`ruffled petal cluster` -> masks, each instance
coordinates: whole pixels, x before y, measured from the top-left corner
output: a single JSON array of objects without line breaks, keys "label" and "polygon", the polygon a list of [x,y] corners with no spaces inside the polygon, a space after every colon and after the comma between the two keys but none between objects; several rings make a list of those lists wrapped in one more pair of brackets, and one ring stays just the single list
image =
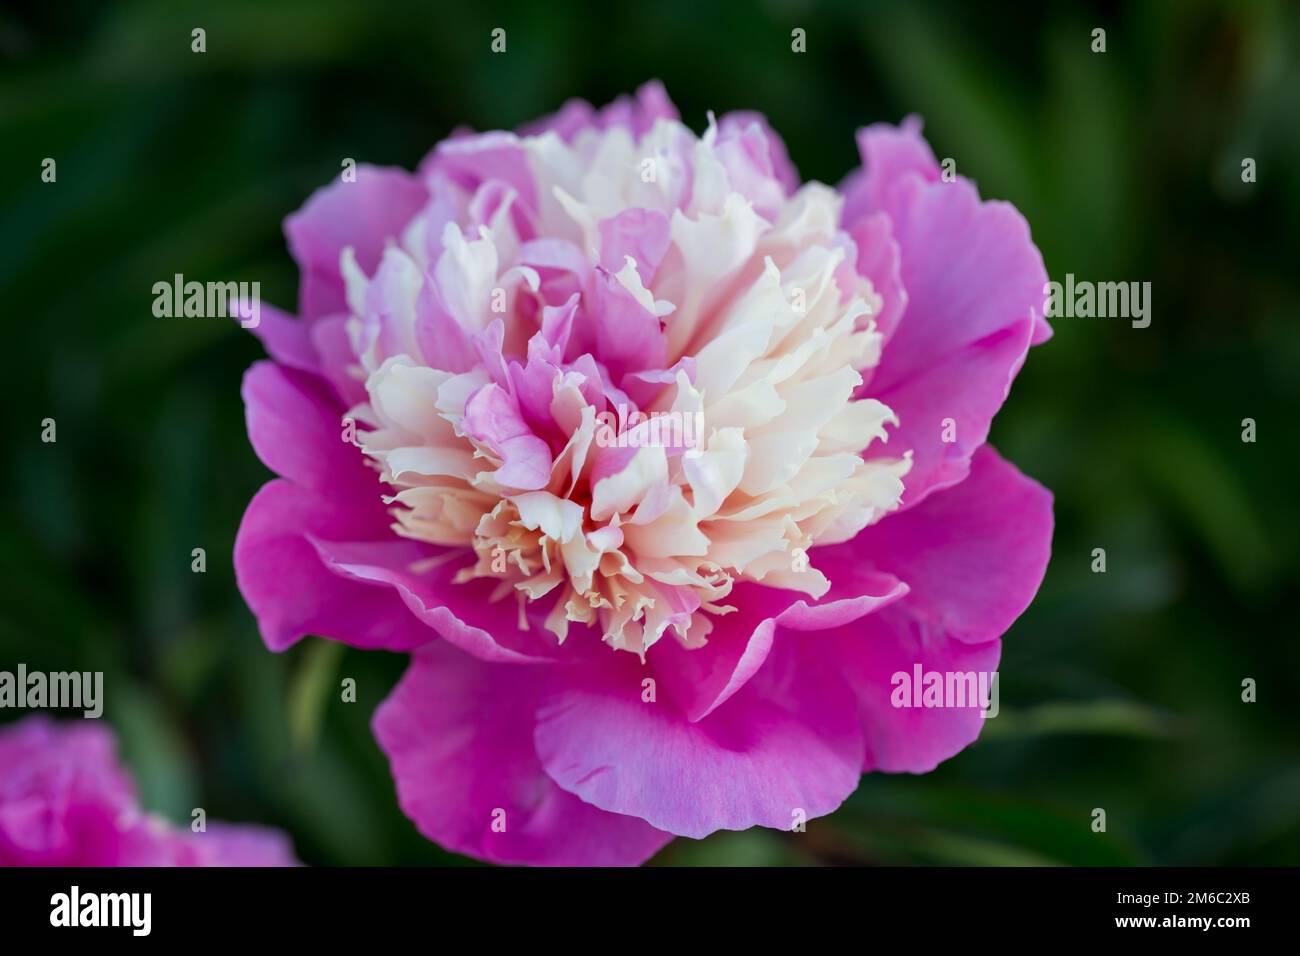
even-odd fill
[{"label": "ruffled petal cluster", "polygon": [[1037,591],[1051,546],[1051,497],[985,446],[989,427],[1030,347],[1051,333],[1034,308],[1047,277],[1024,220],[1007,204],[983,202],[968,181],[944,182],[915,121],[860,133],[864,166],[839,189],[800,181],[778,136],[754,113],[712,117],[700,136],[684,125],[658,84],[598,111],[579,101],[519,132],[461,133],[438,145],[414,174],[370,167],[317,193],[285,226],[302,277],[298,319],[263,308],[257,330],[273,360],[253,366],[243,384],[251,443],[277,477],[249,504],[236,545],[237,580],[272,650],[311,634],[412,655],[409,671],[373,720],[406,812],[432,841],[487,860],[547,864],[636,864],[673,838],[757,825],[784,828],[835,809],[867,769],[924,772],[970,743],[980,730],[979,708],[912,711],[890,706],[890,674],[906,669],[994,671],[1003,633]]}]

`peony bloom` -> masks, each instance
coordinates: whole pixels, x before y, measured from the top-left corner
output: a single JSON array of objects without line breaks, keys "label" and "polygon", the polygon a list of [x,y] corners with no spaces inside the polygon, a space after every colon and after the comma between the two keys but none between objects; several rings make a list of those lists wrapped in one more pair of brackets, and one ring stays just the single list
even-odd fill
[{"label": "peony bloom", "polygon": [[1050,555],[1051,496],[984,445],[990,425],[1030,347],[1051,335],[1036,311],[1047,276],[1024,219],[1008,204],[983,202],[969,181],[946,182],[915,121],[860,133],[864,167],[840,189],[800,181],[781,142],[757,114],[711,117],[702,137],[682,124],[660,85],[598,111],[578,101],[524,131],[456,135],[436,147],[414,174],[370,167],[317,193],[285,226],[302,277],[298,320],[263,307],[257,332],[273,359],[250,368],[243,386],[250,442],[277,475],[251,501],[235,544],[237,580],[270,649],[282,650],[308,633],[368,648],[412,653],[409,670],[373,719],[405,812],[431,841],[498,863],[639,864],[673,838],[758,826],[783,828],[836,809],[867,770],[926,772],[976,739],[980,708],[901,709],[889,701],[895,671],[994,671],[1002,634],[1033,598]]},{"label": "peony bloom", "polygon": [[112,733],[97,721],[57,724],[38,716],[0,728],[0,866],[296,866],[289,840],[279,832],[264,827],[209,823],[203,833],[180,828],[140,810],[130,778],[117,761]]}]

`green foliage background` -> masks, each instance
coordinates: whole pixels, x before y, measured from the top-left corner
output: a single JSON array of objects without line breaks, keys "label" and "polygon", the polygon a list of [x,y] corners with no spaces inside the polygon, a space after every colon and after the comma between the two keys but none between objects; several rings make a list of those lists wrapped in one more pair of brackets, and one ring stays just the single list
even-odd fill
[{"label": "green foliage background", "polygon": [[[1295,227],[1300,218],[1300,7],[1284,2],[1154,2],[1114,4],[834,3],[475,4],[136,0],[7,5],[0,17],[0,279],[9,424],[0,510],[0,668],[105,670],[108,713],[149,806],[182,822],[200,804],[213,817],[283,826],[309,864],[463,863],[424,840],[401,814],[367,720],[400,674],[404,659],[309,640],[281,656],[266,651],[236,590],[228,557],[245,504],[267,476],[246,441],[238,383],[261,347],[231,322],[153,318],[151,284],[171,276],[261,281],[266,300],[292,308],[297,278],[279,224],[350,157],[409,168],[454,127],[511,128],[578,96],[600,103],[659,76],[691,126],[704,128],[706,110],[756,109],[768,115],[804,176],[835,183],[858,162],[852,133],[862,124],[920,113],[937,154],[1027,215],[1052,276],[1152,282],[1154,322],[1138,331],[1122,320],[1058,319],[1055,339],[1032,354],[992,432],[1003,453],[1056,492],[1055,553],[1039,598],[1005,638],[1001,713],[977,744],[927,777],[870,775],[842,809],[798,836],[760,830],[672,844],[659,864],[943,863],[1203,864],[1300,862],[1295,442],[1300,354]],[[358,704],[337,701],[342,675],[358,679]],[[489,53],[489,31],[508,29],[508,54]],[[58,159],[58,184],[39,182],[43,157]],[[1107,548],[1109,572],[1089,573],[1092,548]],[[208,573],[190,573],[190,550],[207,548]],[[57,419],[58,444],[40,443],[40,420]],[[190,53],[192,27],[206,28],[208,53]],[[1242,678],[1259,681],[1258,703],[1241,703]],[[807,30],[807,54],[791,53],[790,30]],[[1095,26],[1107,29],[1107,53],[1089,51]],[[1107,809],[1108,833],[1090,831],[1094,807]],[[1258,161],[1256,184],[1239,179],[1244,156]],[[1258,443],[1240,441],[1244,417],[1258,421]]]}]

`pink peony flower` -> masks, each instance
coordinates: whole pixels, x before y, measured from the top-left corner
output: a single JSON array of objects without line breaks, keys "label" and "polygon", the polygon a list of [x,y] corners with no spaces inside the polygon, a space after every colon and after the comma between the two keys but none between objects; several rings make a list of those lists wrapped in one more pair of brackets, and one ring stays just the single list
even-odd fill
[{"label": "pink peony flower", "polygon": [[287,837],[264,827],[208,823],[203,833],[180,828],[140,810],[130,777],[117,762],[112,732],[97,722],[56,724],[38,716],[0,728],[0,866],[297,866]]},{"label": "pink peony flower", "polygon": [[636,864],[674,838],[756,826],[783,828],[836,809],[867,770],[926,772],[973,741],[982,725],[979,706],[916,710],[891,706],[892,673],[994,671],[1002,634],[1033,598],[1050,555],[1051,496],[984,445],[990,425],[1030,347],[1051,335],[1036,309],[1047,276],[1024,219],[1008,204],[983,202],[969,181],[945,182],[915,120],[861,131],[862,169],[841,189],[800,181],[781,142],[757,114],[726,115],[699,137],[682,124],[660,85],[652,84],[598,112],[579,101],[520,133],[459,134],[437,146],[414,174],[372,167],[320,191],[285,226],[302,273],[298,321],[264,307],[257,332],[273,359],[250,368],[243,386],[251,444],[277,477],[258,492],[245,514],[234,551],[239,585],[270,648],[280,651],[307,634],[413,655],[407,673],[373,719],[405,812],[431,841],[488,861],[542,864]]}]

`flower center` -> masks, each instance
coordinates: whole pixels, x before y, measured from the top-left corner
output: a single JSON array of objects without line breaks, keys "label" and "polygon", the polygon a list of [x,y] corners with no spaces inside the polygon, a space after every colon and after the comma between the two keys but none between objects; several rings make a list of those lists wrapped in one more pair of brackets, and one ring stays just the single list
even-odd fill
[{"label": "flower center", "polygon": [[[878,364],[882,340],[873,320],[883,304],[870,282],[856,273],[854,243],[838,230],[839,198],[827,187],[811,183],[761,216],[721,161],[714,127],[698,141],[684,126],[662,120],[636,144],[624,130],[592,131],[567,145],[552,134],[516,142],[528,162],[538,203],[520,216],[511,212],[519,191],[505,190],[486,222],[444,225],[438,249],[426,244],[431,213],[417,220],[369,278],[344,254],[352,311],[349,330],[368,400],[356,409],[361,447],[389,485],[395,533],[442,547],[464,548],[468,561],[456,580],[497,579],[492,600],[517,600],[522,628],[539,623],[563,643],[573,622],[596,628],[611,647],[641,654],[668,633],[688,647],[701,646],[736,583],[750,581],[822,597],[831,585],[808,550],[849,539],[898,505],[911,459],[874,454],[895,415],[877,400],[855,397],[865,370]],[[691,174],[689,184],[638,182],[638,156],[668,157]],[[487,185],[465,198],[471,210]]]}]

